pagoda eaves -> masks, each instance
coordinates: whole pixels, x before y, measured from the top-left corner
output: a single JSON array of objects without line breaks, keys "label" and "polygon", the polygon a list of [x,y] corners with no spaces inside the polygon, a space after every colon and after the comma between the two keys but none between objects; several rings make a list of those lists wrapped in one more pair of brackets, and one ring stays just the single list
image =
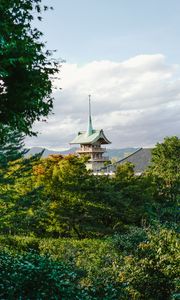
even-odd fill
[{"label": "pagoda eaves", "polygon": [[93,144],[97,142],[98,140],[100,143],[101,144],[109,144],[111,143],[106,137],[102,129],[100,130],[92,130],[92,134],[91,135],[87,135],[87,132],[79,132],[78,134],[70,144]]},{"label": "pagoda eaves", "polygon": [[104,157],[103,154],[106,150],[107,149],[101,147],[102,144],[109,144],[111,143],[106,137],[104,133],[103,129],[99,130],[94,130],[92,125],[91,112],[91,107],[90,94],[89,96],[89,114],[87,131],[79,132],[77,136],[69,143],[72,144],[80,144],[80,148],[76,151],[79,156],[85,155],[87,156],[88,154],[89,159],[87,163],[86,164],[87,169],[92,169],[94,172],[104,166],[104,163],[108,161],[109,159],[108,157]]}]

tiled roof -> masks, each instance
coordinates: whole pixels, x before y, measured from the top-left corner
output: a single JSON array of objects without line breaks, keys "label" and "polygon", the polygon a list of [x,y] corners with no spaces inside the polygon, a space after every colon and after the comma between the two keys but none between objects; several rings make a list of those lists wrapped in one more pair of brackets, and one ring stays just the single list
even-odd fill
[{"label": "tiled roof", "polygon": [[136,174],[140,174],[144,172],[147,169],[151,162],[151,156],[152,149],[150,148],[141,148],[137,150],[136,151],[125,158],[122,159],[118,161],[114,164],[107,165],[107,166],[100,169],[99,171],[108,172],[115,172],[118,165],[125,164],[123,163],[129,162],[135,165],[134,170]]},{"label": "tiled roof", "polygon": [[78,134],[70,144],[90,144],[94,143],[99,140],[101,140],[101,144],[110,144],[110,142],[105,136],[103,130],[93,130],[91,134],[89,136],[87,132],[79,132]]}]

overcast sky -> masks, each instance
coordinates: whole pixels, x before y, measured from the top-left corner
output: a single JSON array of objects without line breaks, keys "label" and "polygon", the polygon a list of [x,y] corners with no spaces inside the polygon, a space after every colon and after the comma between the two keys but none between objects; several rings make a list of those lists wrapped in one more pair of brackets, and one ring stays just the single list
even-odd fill
[{"label": "overcast sky", "polygon": [[180,135],[180,18],[180,0],[159,0],[153,1],[135,0],[49,0],[50,5],[54,6],[54,10],[44,15],[44,21],[37,26],[42,30],[49,49],[57,49],[56,57],[67,60],[60,68],[59,80],[55,81],[55,86],[63,89],[54,91],[54,114],[49,117],[46,123],[35,124],[34,129],[39,131],[38,138],[26,138],[26,146],[42,146],[47,148],[56,149],[69,148],[69,143],[80,130],[86,130],[87,126],[88,102],[88,94],[92,94],[92,103],[93,125],[95,129],[103,128],[108,138],[112,143],[110,148],[137,147],[149,147],[162,140],[165,136]]}]

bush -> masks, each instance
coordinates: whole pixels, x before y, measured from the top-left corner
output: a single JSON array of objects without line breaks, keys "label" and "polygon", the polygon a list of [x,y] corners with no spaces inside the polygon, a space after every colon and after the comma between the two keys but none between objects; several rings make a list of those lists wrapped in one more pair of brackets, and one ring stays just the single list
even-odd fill
[{"label": "bush", "polygon": [[118,282],[119,268],[119,256],[112,245],[109,240],[103,239],[87,239],[81,240],[67,239],[44,239],[40,241],[39,249],[42,254],[50,254],[55,258],[66,262],[70,261],[74,263],[75,266],[85,271],[85,276],[81,280],[81,284],[84,289],[88,292],[90,299],[104,299],[113,300],[122,299],[123,289],[122,284]]},{"label": "bush", "polygon": [[45,256],[41,256],[37,254],[30,253],[23,255],[16,255],[14,256],[4,252],[0,252],[0,299],[67,299],[87,299],[84,291],[80,289],[79,281],[82,275],[82,274],[69,265],[55,261]]},{"label": "bush", "polygon": [[34,250],[34,251],[38,252],[39,248],[39,239],[35,237],[27,236],[13,236],[9,235],[5,236],[1,235],[0,238],[0,248],[3,249],[8,249],[14,252],[26,252]]},{"label": "bush", "polygon": [[128,291],[130,299],[136,300],[160,300],[177,299],[179,271],[179,251],[180,247],[177,232],[163,228],[148,231],[148,241],[140,243],[135,254],[126,256],[124,260],[124,270],[120,274],[120,281],[126,284],[126,290]]},{"label": "bush", "polygon": [[[13,293],[11,298],[4,297],[0,295],[0,299],[18,299],[15,293],[22,290],[24,299],[47,299],[43,294],[43,290],[51,300],[56,298],[61,299],[98,300],[98,299],[109,300],[166,300],[170,299],[177,300],[179,296],[178,291],[179,266],[178,264],[179,246],[177,233],[171,229],[159,227],[155,229],[143,229],[135,227],[129,227],[126,234],[116,235],[111,238],[103,239],[93,239],[75,240],[70,238],[66,239],[39,239],[31,237],[8,237],[7,239],[0,237],[1,244],[7,242],[6,248],[14,252],[14,259],[12,255],[0,257],[0,263],[2,271],[0,281],[3,285],[3,292],[10,293],[12,288]],[[37,247],[39,255],[24,253],[33,247]],[[35,298],[29,296],[28,292],[31,285],[31,281],[33,281],[31,293],[42,295]],[[53,292],[49,291],[46,282],[50,282]],[[64,285],[67,285],[67,291],[64,290]],[[20,251],[21,255],[16,254]]]},{"label": "bush", "polygon": [[142,242],[148,241],[147,240],[147,234],[145,229],[138,227],[129,226],[124,234],[117,234],[112,237],[114,238],[111,238],[112,244],[114,245],[118,252],[123,253],[123,255],[128,255],[136,252],[137,246]]},{"label": "bush", "polygon": [[115,250],[114,247],[109,240],[101,239],[93,239],[75,240],[71,238],[55,239],[39,239],[32,237],[26,237],[14,236],[2,237],[1,235],[0,239],[1,245],[8,249],[16,255],[20,251],[23,255],[31,249],[34,248],[38,249],[39,253],[44,256],[49,256],[57,262],[63,262],[67,267],[70,263],[71,268],[75,270],[80,269],[83,273],[80,279],[79,284],[84,292],[83,297],[78,299],[86,300],[85,296],[92,300],[101,299],[115,300],[122,299],[123,291],[123,285],[118,282],[119,268],[119,256]]}]

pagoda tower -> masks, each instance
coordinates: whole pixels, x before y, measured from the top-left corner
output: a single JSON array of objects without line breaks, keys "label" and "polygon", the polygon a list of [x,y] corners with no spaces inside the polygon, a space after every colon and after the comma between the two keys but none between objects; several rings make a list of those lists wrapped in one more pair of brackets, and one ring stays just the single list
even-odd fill
[{"label": "pagoda tower", "polygon": [[92,125],[91,108],[91,97],[89,94],[89,111],[88,124],[87,131],[79,132],[78,134],[70,144],[77,144],[81,145],[77,152],[79,156],[85,155],[89,157],[89,159],[86,165],[87,169],[90,169],[94,171],[92,172],[96,172],[103,167],[104,167],[104,163],[109,160],[109,158],[102,155],[106,152],[106,148],[100,146],[102,145],[111,143],[106,137],[104,133],[103,129],[99,130],[94,130]]}]

